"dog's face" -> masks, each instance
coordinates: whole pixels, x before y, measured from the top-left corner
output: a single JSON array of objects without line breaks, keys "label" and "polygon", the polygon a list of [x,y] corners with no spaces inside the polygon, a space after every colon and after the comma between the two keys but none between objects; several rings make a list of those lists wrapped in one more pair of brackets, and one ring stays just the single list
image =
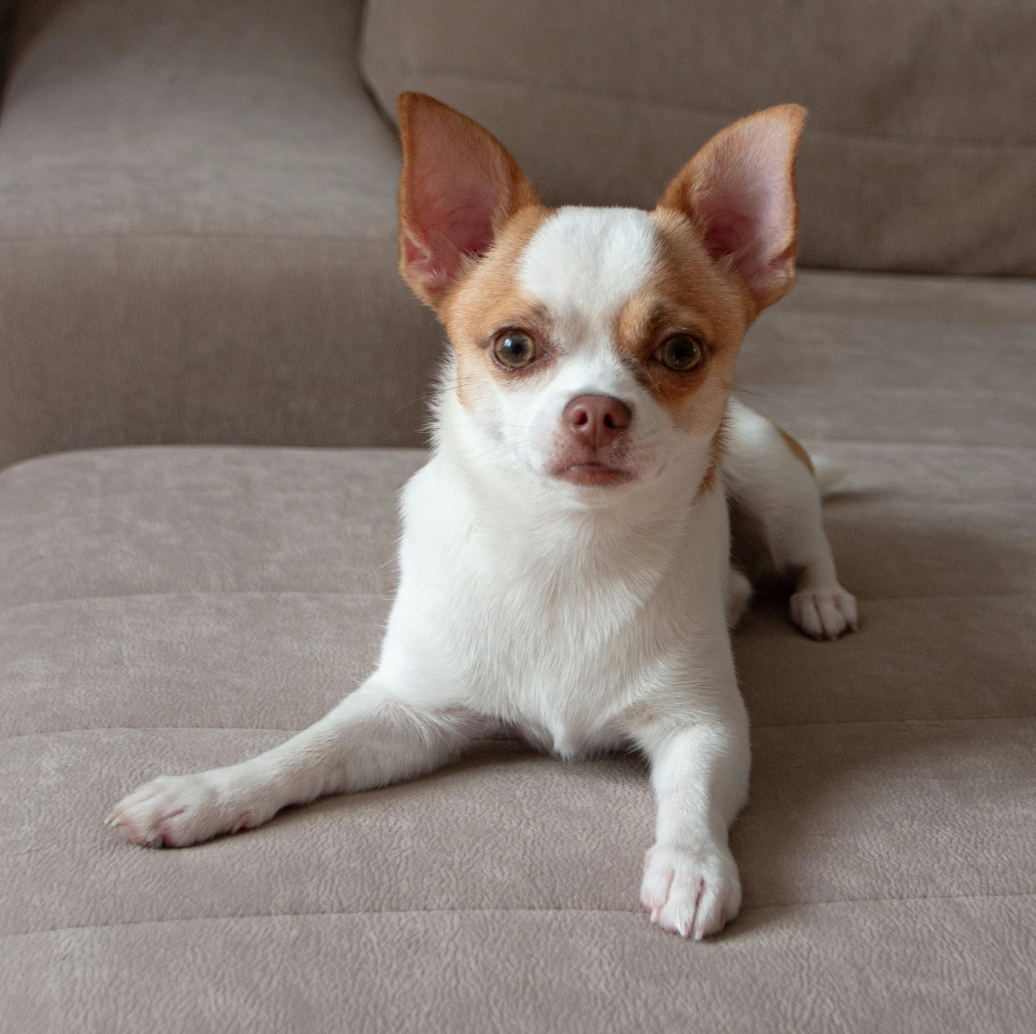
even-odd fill
[{"label": "dog's face", "polygon": [[423,94],[399,98],[405,162],[400,194],[401,273],[418,296],[437,311],[455,349],[458,398],[483,454],[570,497],[599,504],[613,500],[687,459],[705,477],[718,455],[718,438],[741,339],[756,313],[786,292],[794,280],[795,203],[791,168],[804,113],[795,107],[773,109],[737,124],[715,138],[671,183],[656,209],[543,207],[508,153],[482,128]]},{"label": "dog's face", "polygon": [[456,352],[459,397],[480,430],[534,475],[555,482],[562,491],[618,496],[617,490],[656,477],[674,459],[691,449],[707,451],[721,418],[745,319],[741,296],[719,276],[685,221],[664,212],[649,213],[631,209],[525,209],[506,224],[496,245],[460,282],[440,310]]}]

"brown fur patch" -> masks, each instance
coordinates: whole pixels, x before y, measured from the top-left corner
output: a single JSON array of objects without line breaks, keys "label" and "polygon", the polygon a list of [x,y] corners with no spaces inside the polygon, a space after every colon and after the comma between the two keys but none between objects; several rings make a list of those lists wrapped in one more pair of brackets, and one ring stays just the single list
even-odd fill
[{"label": "brown fur patch", "polygon": [[806,451],[798,441],[792,436],[779,427],[777,429],[782,438],[795,458],[805,465],[811,474],[815,475],[815,470],[811,459]]},{"label": "brown fur patch", "polygon": [[515,327],[530,332],[540,347],[544,347],[550,328],[543,307],[518,284],[517,271],[520,254],[552,210],[537,203],[518,210],[501,230],[491,251],[478,262],[473,261],[437,311],[454,347],[457,360],[458,393],[462,403],[467,405],[479,390],[495,377],[503,379],[517,375],[496,368],[488,354],[489,338],[502,327]]},{"label": "brown fur patch", "polygon": [[[713,435],[719,426],[725,410],[738,351],[748,323],[745,295],[737,280],[721,271],[705,252],[698,235],[686,217],[672,210],[657,210],[652,214],[660,235],[661,248],[657,265],[644,287],[637,291],[620,312],[615,323],[616,344],[640,379],[660,405],[667,409],[677,426],[697,435]],[[699,367],[684,373],[669,370],[653,357],[666,338],[678,333],[687,333],[702,341],[707,355]]]}]

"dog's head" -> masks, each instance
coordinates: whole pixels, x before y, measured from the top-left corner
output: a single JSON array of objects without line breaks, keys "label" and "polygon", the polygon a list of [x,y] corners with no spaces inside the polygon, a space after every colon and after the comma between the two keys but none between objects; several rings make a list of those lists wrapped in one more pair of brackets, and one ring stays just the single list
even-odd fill
[{"label": "dog's head", "polygon": [[794,282],[797,212],[793,178],[795,153],[806,113],[794,104],[772,108],[734,124],[714,137],[671,182],[653,212],[622,208],[544,207],[510,154],[482,127],[428,96],[408,92],[398,99],[405,162],[399,195],[401,275],[419,298],[434,309],[445,326],[455,352],[456,391],[466,435],[482,456],[579,501],[602,504],[655,479],[670,466],[696,467],[698,478],[706,477],[718,454],[717,443],[741,340],[757,313],[780,298]]}]

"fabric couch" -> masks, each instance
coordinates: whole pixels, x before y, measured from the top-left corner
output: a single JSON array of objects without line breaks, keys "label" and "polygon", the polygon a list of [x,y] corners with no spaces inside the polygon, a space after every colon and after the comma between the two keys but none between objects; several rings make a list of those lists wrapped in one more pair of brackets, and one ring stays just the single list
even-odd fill
[{"label": "fabric couch", "polygon": [[[547,4],[316,0],[17,0],[4,5],[7,80],[0,120],[0,822],[0,1032],[15,1034],[210,1032],[481,1034],[495,1032],[1031,1032],[1036,998],[1036,598],[1036,260],[1031,7],[928,3],[722,5],[716,0]],[[466,760],[422,781],[288,811],[260,829],[179,852],[135,849],[101,825],[110,805],[145,778],[241,760],[315,720],[371,670],[392,592],[397,490],[421,462],[426,398],[442,335],[395,276],[396,141],[385,113],[399,89],[426,89],[482,120],[507,142],[553,202],[648,203],[670,174],[723,121],[773,102],[796,99],[814,107],[801,167],[804,264],[799,286],[751,330],[739,367],[739,395],[847,470],[825,513],[843,581],[860,599],[862,630],[836,644],[809,642],[786,622],[780,600],[761,598],[734,640],[740,680],[753,722],[753,791],[731,837],[746,892],[743,913],[721,938],[688,944],[650,926],[636,898],[654,811],[643,765],[626,756],[565,765],[508,742],[482,742]]]}]

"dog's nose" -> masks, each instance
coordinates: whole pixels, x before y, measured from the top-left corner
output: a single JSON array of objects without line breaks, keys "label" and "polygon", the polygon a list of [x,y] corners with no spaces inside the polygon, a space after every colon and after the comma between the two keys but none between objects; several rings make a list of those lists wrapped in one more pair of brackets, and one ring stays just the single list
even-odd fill
[{"label": "dog's nose", "polygon": [[632,413],[628,406],[617,398],[603,395],[582,395],[572,399],[563,410],[562,419],[569,431],[595,449],[611,444],[632,421]]}]

